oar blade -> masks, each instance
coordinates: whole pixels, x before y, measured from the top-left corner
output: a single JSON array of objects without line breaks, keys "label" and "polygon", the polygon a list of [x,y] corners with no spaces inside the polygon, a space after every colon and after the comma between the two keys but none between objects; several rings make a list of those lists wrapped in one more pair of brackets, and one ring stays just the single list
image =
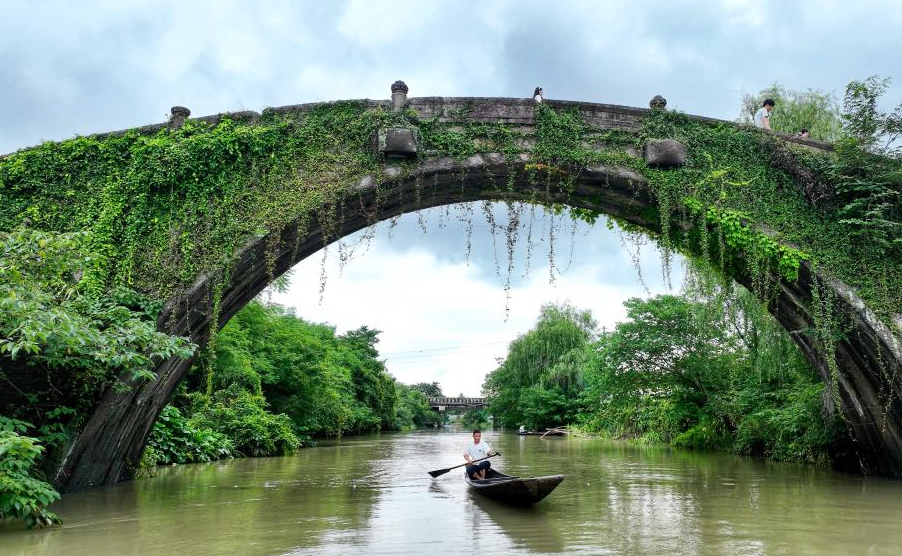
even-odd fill
[{"label": "oar blade", "polygon": [[428,472],[429,475],[434,478],[442,475],[447,473],[451,470],[447,468],[446,469],[442,469]]}]

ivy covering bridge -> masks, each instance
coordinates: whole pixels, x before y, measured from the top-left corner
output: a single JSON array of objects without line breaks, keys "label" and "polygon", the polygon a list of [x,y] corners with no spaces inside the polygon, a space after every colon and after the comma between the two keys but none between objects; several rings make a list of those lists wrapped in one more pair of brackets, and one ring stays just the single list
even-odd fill
[{"label": "ivy covering bridge", "polygon": [[[575,102],[490,98],[407,98],[407,86],[397,82],[390,101],[350,101],[285,107],[188,119],[186,110],[174,110],[170,123],[44,144],[0,158],[0,231],[80,234],[90,262],[69,280],[80,290],[100,299],[111,292],[153,325],[141,341],[158,355],[140,363],[141,372],[114,372],[125,364],[110,354],[110,372],[87,383],[73,376],[67,390],[53,394],[61,406],[77,394],[92,401],[68,422],[76,434],[54,464],[53,483],[63,491],[74,491],[131,478],[154,423],[201,347],[215,341],[216,331],[266,287],[302,259],[349,234],[401,214],[435,206],[477,201],[571,209],[571,214],[592,223],[603,214],[625,228],[652,235],[665,249],[704,259],[755,293],[788,331],[830,388],[831,397],[857,442],[862,471],[902,477],[902,311],[898,207],[882,205],[873,188],[875,170],[899,171],[891,159],[863,154],[850,166],[842,146],[767,133],[731,123],[667,111],[662,98],[649,109]],[[41,331],[22,329],[4,351],[2,365],[10,387],[0,394],[2,404],[14,403],[18,390],[41,391],[48,388],[32,371]],[[166,345],[165,336],[187,339]]]}]

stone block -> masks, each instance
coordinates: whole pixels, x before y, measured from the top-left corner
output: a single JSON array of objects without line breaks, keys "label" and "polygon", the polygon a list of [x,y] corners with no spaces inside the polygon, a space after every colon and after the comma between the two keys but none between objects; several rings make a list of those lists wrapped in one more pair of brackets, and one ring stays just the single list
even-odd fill
[{"label": "stone block", "polygon": [[685,146],[678,141],[671,139],[654,139],[647,142],[644,149],[644,157],[647,164],[651,166],[662,167],[675,167],[684,165],[686,160],[686,153]]},{"label": "stone block", "polygon": [[378,153],[390,158],[405,158],[417,156],[417,144],[414,130],[406,128],[393,128],[380,128],[377,132],[375,139],[375,149]]}]

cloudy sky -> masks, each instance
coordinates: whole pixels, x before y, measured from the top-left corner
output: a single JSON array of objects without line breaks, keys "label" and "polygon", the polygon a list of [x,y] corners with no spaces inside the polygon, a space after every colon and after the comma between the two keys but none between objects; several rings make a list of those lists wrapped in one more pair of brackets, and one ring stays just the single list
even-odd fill
[{"label": "cloudy sky", "polygon": [[[301,1],[33,1],[4,0],[0,25],[0,153],[40,142],[164,121],[171,105],[187,105],[195,115],[346,98],[387,98],[392,81],[405,79],[413,96],[526,96],[539,84],[550,98],[644,106],[655,93],[665,95],[671,108],[730,120],[737,116],[740,96],[777,81],[792,89],[812,88],[841,94],[848,80],[878,74],[896,78],[886,98],[897,104],[902,98],[902,3],[861,1],[784,2],[767,0],[689,1],[399,1],[353,0],[345,2]],[[484,375],[505,352],[507,343],[532,325],[542,302],[565,301],[590,309],[606,327],[622,317],[621,303],[626,297],[666,291],[660,261],[651,245],[639,252],[647,289],[639,281],[621,237],[602,226],[577,228],[572,244],[569,223],[557,223],[557,266],[568,267],[549,285],[547,218],[536,216],[530,272],[525,276],[525,241],[520,242],[509,316],[488,224],[476,219],[472,254],[466,259],[466,234],[457,209],[429,211],[424,217],[425,235],[416,215],[401,218],[392,230],[383,224],[365,252],[340,270],[336,247],[326,256],[327,287],[320,303],[321,255],[297,266],[289,293],[275,297],[312,321],[335,323],[340,332],[364,324],[383,330],[380,346],[392,373],[403,382],[440,380],[447,393],[477,395]],[[500,266],[506,269],[506,254],[499,248]],[[673,272],[674,288],[679,286],[679,267]]]}]

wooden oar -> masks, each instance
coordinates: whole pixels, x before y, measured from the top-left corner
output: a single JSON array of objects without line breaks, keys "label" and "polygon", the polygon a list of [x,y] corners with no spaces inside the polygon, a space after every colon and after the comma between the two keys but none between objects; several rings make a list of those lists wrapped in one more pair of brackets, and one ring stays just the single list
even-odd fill
[{"label": "wooden oar", "polygon": [[431,471],[428,472],[429,475],[434,478],[445,474],[454,469],[468,465],[476,462],[485,460],[500,455],[499,451],[492,454],[492,455],[455,466],[448,468]]}]

